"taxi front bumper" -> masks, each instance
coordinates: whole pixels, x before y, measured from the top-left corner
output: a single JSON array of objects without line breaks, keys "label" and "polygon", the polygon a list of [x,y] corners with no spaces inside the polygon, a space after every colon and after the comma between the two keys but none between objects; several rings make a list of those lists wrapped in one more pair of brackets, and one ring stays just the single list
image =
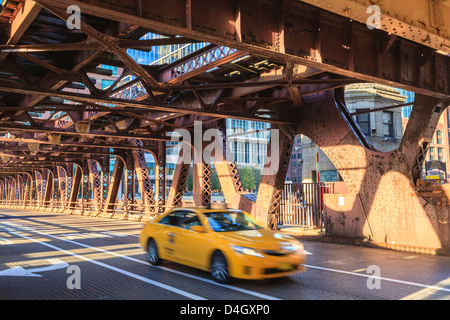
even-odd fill
[{"label": "taxi front bumper", "polygon": [[233,256],[230,262],[230,268],[229,272],[232,277],[246,279],[264,279],[282,277],[306,271],[306,267],[302,266],[305,261],[306,255],[302,253],[300,254],[293,254],[278,256],[264,255],[264,257],[257,257],[236,253],[232,253]]}]

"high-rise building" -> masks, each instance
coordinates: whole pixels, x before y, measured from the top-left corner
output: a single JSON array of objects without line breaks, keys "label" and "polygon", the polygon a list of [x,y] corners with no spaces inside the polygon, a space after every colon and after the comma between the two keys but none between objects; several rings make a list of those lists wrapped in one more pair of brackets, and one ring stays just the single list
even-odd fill
[{"label": "high-rise building", "polygon": [[425,157],[425,162],[434,161],[438,161],[443,162],[446,166],[446,172],[441,171],[437,170],[431,170],[426,173],[425,167],[425,163],[423,167],[423,178],[426,179],[427,177],[433,179],[439,178],[440,179],[445,179],[450,177],[450,170],[449,166],[450,156],[450,126],[449,128],[450,120],[450,110],[446,109],[442,114],[437,125],[427,153]]},{"label": "high-rise building", "polygon": [[227,129],[227,142],[233,152],[234,161],[239,168],[246,167],[253,167],[262,170],[270,137],[270,131],[271,125],[268,123],[235,119],[227,119],[226,123]]},{"label": "high-rise building", "polygon": [[[171,63],[185,56],[202,48],[208,44],[206,43],[193,43],[191,44],[182,44],[168,45],[156,46],[152,47],[152,50],[148,52],[134,49],[128,49],[127,52],[137,63],[144,65],[157,65],[162,64]],[[147,33],[138,40],[146,40],[166,38],[167,37],[157,34],[151,33]]]},{"label": "high-rise building", "polygon": [[[400,93],[401,95],[405,97],[405,104],[414,102],[415,100],[415,94],[416,93],[401,89],[397,89]],[[411,105],[410,105],[402,108],[402,117],[406,119],[409,119],[413,106]]]},{"label": "high-rise building", "polygon": [[303,156],[302,147],[302,135],[296,135],[295,138],[293,148],[291,154],[291,158],[287,172],[286,181],[290,181],[296,183],[302,182]]}]

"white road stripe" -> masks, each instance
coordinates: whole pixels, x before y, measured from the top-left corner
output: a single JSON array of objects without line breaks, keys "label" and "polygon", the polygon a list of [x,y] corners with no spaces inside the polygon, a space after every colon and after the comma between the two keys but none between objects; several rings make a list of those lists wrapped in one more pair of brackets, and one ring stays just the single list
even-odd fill
[{"label": "white road stripe", "polygon": [[382,280],[407,285],[419,287],[436,290],[448,292],[450,292],[450,289],[439,287],[426,285],[418,283],[407,281],[400,280],[389,278],[380,277],[369,274],[364,274],[347,271],[341,270],[322,267],[304,264],[302,265],[308,268],[314,269],[331,272],[346,274],[356,276],[369,278]]},{"label": "white road stripe", "polygon": [[[15,232],[9,231],[13,235],[21,237],[43,245],[58,251],[64,252],[64,253],[92,263],[97,265],[117,272],[147,283],[164,289],[189,298],[196,300],[207,300],[204,298],[179,289],[156,281],[143,277],[119,268],[88,258],[60,248],[52,245],[29,237],[24,235],[19,234]],[[33,232],[45,235],[46,234],[36,231]]]},{"label": "white road stripe", "polygon": [[114,236],[124,236],[141,237],[138,235],[127,233],[119,232],[107,230],[101,228],[93,227],[89,227],[88,229],[96,230],[113,235]]}]

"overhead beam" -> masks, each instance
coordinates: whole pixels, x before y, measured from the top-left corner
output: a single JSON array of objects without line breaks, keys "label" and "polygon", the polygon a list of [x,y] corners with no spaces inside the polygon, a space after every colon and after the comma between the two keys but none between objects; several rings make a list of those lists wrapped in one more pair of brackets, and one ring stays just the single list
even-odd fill
[{"label": "overhead beam", "polygon": [[160,111],[172,113],[189,114],[195,114],[205,116],[215,116],[223,118],[233,118],[245,120],[265,122],[285,124],[290,124],[290,121],[254,116],[247,115],[243,113],[222,111],[206,111],[201,109],[187,107],[165,103],[150,103],[143,101],[132,101],[123,99],[111,98],[100,98],[85,94],[53,90],[47,90],[27,88],[22,88],[10,86],[5,86],[0,84],[0,92],[5,92],[29,95],[38,95],[50,97],[57,97],[77,102],[96,104],[112,104],[122,108],[130,107],[135,108],[140,108],[155,111]]},{"label": "overhead beam", "polygon": [[[92,143],[82,142],[76,142],[62,141],[57,144],[60,146],[84,147],[99,148],[106,148],[129,149],[146,149],[146,146],[140,148],[129,144],[100,144],[102,145]],[[15,143],[35,144],[39,144],[54,145],[54,143],[47,141],[37,139],[29,138],[22,138],[18,137],[14,138],[8,138],[0,137],[0,142]],[[4,145],[0,146],[0,150],[2,149],[7,150],[8,148]],[[170,139],[165,140],[170,142]],[[57,152],[59,151],[54,151]]]},{"label": "overhead beam", "polygon": [[[81,29],[85,34],[94,39],[102,46],[106,49],[110,51],[115,55],[131,70],[140,78],[146,86],[147,91],[152,91],[150,89],[166,92],[164,85],[155,80],[152,76],[133,59],[127,54],[126,49],[119,46],[119,39],[115,37],[109,36],[104,33],[97,30],[84,21],[81,25]],[[65,10],[40,2],[44,7],[62,19],[66,21],[71,17]]]},{"label": "overhead beam", "polygon": [[[437,50],[450,49],[450,24],[447,17],[450,15],[450,6],[448,1],[440,0],[410,0],[406,1],[390,0],[378,0],[371,2],[379,9],[380,17],[380,28],[384,31],[407,39],[419,43],[424,44]],[[353,0],[340,0],[334,1],[332,6],[328,0],[302,0],[302,2],[315,6],[361,23],[366,24],[375,13],[375,8],[368,8],[368,4],[363,1]],[[288,0],[293,3],[296,0]]]},{"label": "overhead beam", "polygon": [[[84,41],[73,43],[71,43],[41,44],[30,44],[26,45],[10,44],[4,44],[0,45],[0,53],[24,53],[47,52],[70,51],[95,50],[102,50],[103,46],[100,42]],[[160,46],[182,44],[197,43],[200,41],[177,37],[167,38],[143,40],[118,39],[117,47],[128,49],[137,49],[150,51],[153,46]]]},{"label": "overhead beam", "polygon": [[[32,0],[26,0],[22,8],[14,19],[9,25],[9,38],[4,43],[8,45],[12,45],[18,43],[22,36],[40,12],[42,8],[39,4]],[[3,52],[0,55],[0,63],[4,62],[8,54],[9,53]]]},{"label": "overhead beam", "polygon": [[[343,16],[337,15],[299,1],[260,1],[256,0],[240,1],[216,0],[212,5],[210,1],[202,0],[192,2],[190,10],[186,10],[184,1],[172,1],[163,5],[157,0],[142,0],[142,14],[137,16],[135,7],[110,0],[38,0],[41,4],[65,8],[73,4],[80,6],[82,12],[112,20],[124,22],[159,32],[182,36],[212,43],[224,45],[254,54],[264,56],[275,61],[290,62],[364,81],[379,83],[439,98],[450,97],[449,74],[450,58],[434,52],[427,60],[421,59],[421,52],[427,48],[426,44],[408,41],[399,36],[387,51],[382,50],[383,39],[391,36],[384,30],[369,30],[366,25]],[[398,61],[410,61],[407,63],[398,63]],[[192,21],[188,26],[187,21]]]},{"label": "overhead beam", "polygon": [[63,130],[55,128],[43,128],[34,126],[30,126],[15,124],[10,124],[8,125],[0,123],[0,131],[17,132],[15,131],[26,132],[40,132],[44,133],[64,135],[71,136],[79,136],[93,138],[99,137],[112,138],[123,139],[138,138],[143,140],[154,141],[170,141],[170,139],[158,137],[150,137],[149,135],[127,134],[120,133],[114,132],[109,132],[94,130],[87,132],[78,132],[74,129],[67,129]]}]

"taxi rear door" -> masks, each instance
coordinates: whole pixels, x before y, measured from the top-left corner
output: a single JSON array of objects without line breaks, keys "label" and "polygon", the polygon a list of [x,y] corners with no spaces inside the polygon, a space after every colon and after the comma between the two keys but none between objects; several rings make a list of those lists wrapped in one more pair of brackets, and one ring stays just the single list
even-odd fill
[{"label": "taxi rear door", "polygon": [[210,247],[214,245],[211,236],[205,232],[198,216],[196,212],[190,211],[186,211],[178,232],[176,236],[177,237],[175,247],[176,256],[185,263],[195,267],[204,268],[207,264],[207,257]]},{"label": "taxi rear door", "polygon": [[178,260],[178,257],[176,253],[176,244],[178,240],[178,236],[180,232],[180,225],[184,218],[184,211],[177,210],[170,213],[160,221],[161,227],[160,245],[162,249],[163,258],[171,260]]}]

